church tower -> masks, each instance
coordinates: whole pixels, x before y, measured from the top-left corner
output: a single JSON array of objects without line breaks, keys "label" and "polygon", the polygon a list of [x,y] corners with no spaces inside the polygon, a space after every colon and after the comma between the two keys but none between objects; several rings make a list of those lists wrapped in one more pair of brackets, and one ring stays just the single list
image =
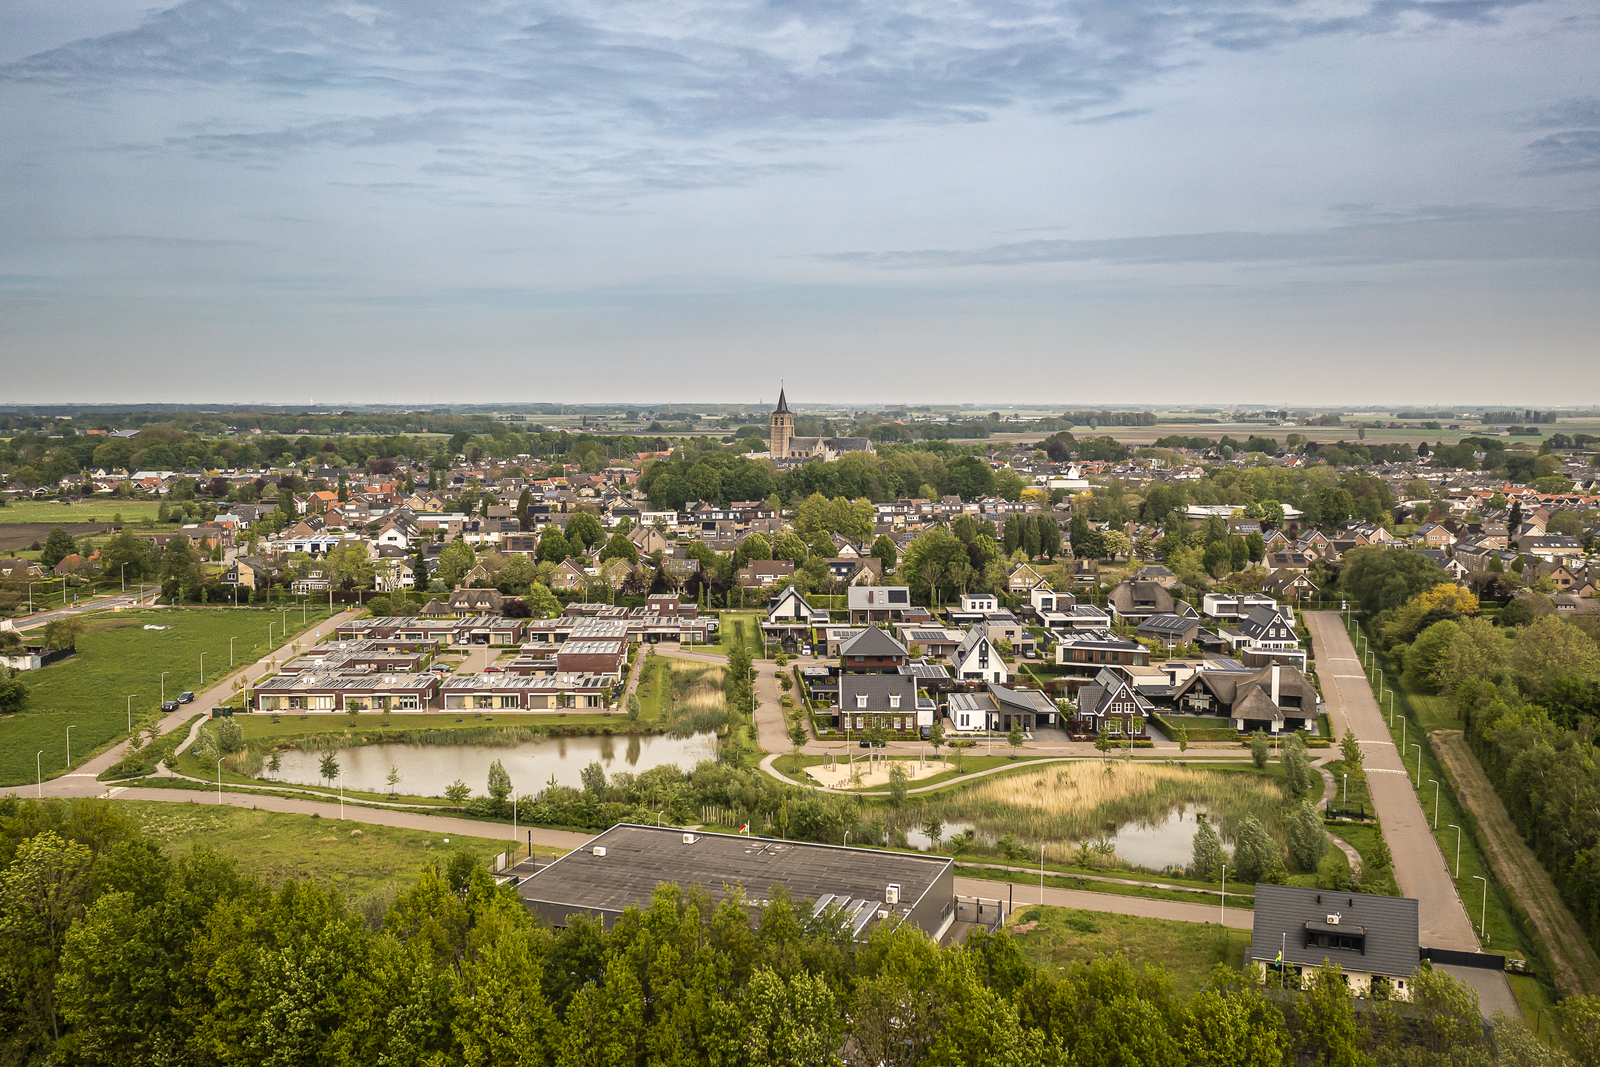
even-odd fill
[{"label": "church tower", "polygon": [[793,433],[794,424],[793,415],[788,409],[784,391],[780,387],[780,397],[776,408],[771,415],[770,424],[770,454],[774,460],[786,457],[789,450],[789,443]]}]

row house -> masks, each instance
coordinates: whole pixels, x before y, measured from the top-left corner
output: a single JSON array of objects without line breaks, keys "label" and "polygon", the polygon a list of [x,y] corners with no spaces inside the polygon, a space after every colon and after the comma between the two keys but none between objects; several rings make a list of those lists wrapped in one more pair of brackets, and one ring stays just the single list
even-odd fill
[{"label": "row house", "polygon": [[603,709],[611,707],[617,676],[582,673],[558,673],[538,675],[499,674],[452,675],[445,680],[440,690],[442,709],[446,711],[473,710],[535,711],[569,709]]},{"label": "row house", "polygon": [[313,671],[305,673],[276,675],[257,684],[254,690],[255,708],[267,712],[305,711],[309,712],[420,711],[433,708],[440,683],[439,677],[433,673],[410,674],[344,674]]},{"label": "row house", "polygon": [[1055,725],[1059,714],[1058,708],[1048,696],[1036,690],[1018,689],[991,683],[976,691],[950,693],[945,710],[953,731],[960,733],[981,732],[1007,733],[1015,727],[1029,733],[1041,727]]}]

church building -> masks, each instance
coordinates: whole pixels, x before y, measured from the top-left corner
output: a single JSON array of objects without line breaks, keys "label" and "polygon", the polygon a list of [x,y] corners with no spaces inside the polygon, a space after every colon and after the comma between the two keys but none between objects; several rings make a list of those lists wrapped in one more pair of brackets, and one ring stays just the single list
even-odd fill
[{"label": "church building", "polygon": [[872,443],[868,438],[820,437],[794,437],[794,417],[787,405],[785,392],[780,388],[780,398],[770,420],[770,456],[778,466],[800,464],[815,459],[830,461],[847,452],[874,451]]}]

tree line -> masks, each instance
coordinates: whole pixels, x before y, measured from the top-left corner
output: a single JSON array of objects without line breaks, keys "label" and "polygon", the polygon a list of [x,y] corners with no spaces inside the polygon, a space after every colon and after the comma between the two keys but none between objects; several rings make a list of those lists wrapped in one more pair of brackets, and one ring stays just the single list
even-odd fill
[{"label": "tree line", "polygon": [[[1287,1064],[1570,1064],[1512,1024],[1484,1033],[1474,995],[1445,975],[1422,968],[1412,977],[1414,1007],[1390,1003],[1358,1016],[1337,971],[1320,973],[1303,993],[1273,996],[1238,972],[1219,966],[1200,993],[1181,998],[1164,972],[1111,956],[1049,972],[1031,968],[1011,937],[974,931],[963,945],[940,949],[915,928],[882,926],[864,945],[853,945],[836,913],[817,914],[780,890],[760,909],[670,884],[607,928],[579,917],[560,930],[544,927],[464,849],[425,865],[415,885],[389,900],[371,896],[353,907],[335,890],[297,881],[270,887],[203,848],[182,859],[167,857],[112,805],[99,801],[40,802],[0,800],[0,924],[9,942],[0,966],[0,1053],[8,1063],[228,1065],[600,1065],[711,1064],[800,1067],[849,1064],[1259,1066]],[[1566,1015],[1574,1032],[1595,1021],[1577,1004]]]}]

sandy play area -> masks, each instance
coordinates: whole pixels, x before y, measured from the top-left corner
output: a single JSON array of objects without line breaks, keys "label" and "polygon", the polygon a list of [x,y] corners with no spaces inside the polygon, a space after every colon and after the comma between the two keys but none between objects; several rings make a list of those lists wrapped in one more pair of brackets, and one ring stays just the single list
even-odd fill
[{"label": "sandy play area", "polygon": [[[837,761],[831,766],[817,765],[806,768],[806,772],[821,785],[831,788],[857,788],[884,787],[888,785],[891,761],[881,758],[873,761],[867,753],[856,757],[854,767],[860,781],[851,780],[851,766],[848,759]],[[928,777],[949,769],[949,764],[934,760],[903,759],[892,761],[901,765],[911,780]]]}]

